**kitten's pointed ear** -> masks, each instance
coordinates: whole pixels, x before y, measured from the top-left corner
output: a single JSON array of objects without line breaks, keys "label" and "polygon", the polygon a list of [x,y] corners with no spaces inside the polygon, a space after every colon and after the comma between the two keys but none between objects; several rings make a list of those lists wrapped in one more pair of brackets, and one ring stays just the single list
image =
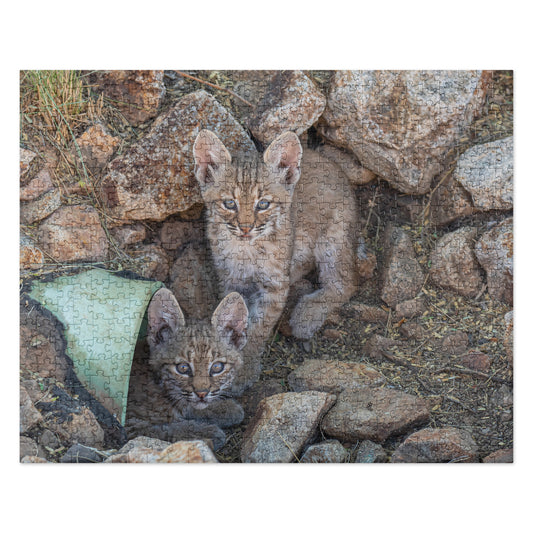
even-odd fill
[{"label": "kitten's pointed ear", "polygon": [[167,340],[177,329],[185,326],[185,320],[184,315],[176,299],[170,290],[161,287],[153,296],[148,308],[148,341],[151,346],[159,344]]},{"label": "kitten's pointed ear", "polygon": [[244,347],[247,341],[248,311],[245,301],[240,294],[236,292],[232,292],[223,299],[214,312],[212,318],[212,324],[223,341],[231,346],[240,350]]},{"label": "kitten's pointed ear", "polygon": [[193,147],[193,151],[195,163],[195,176],[201,188],[205,187],[209,184],[212,177],[212,171],[222,164],[231,162],[231,156],[228,151],[218,137],[213,133],[207,130],[203,130],[198,134]]},{"label": "kitten's pointed ear", "polygon": [[264,160],[267,165],[276,170],[283,171],[282,178],[284,183],[289,185],[296,184],[300,177],[300,163],[302,155],[302,148],[299,140],[296,134],[292,132],[285,132],[276,138],[269,146],[264,155]]}]

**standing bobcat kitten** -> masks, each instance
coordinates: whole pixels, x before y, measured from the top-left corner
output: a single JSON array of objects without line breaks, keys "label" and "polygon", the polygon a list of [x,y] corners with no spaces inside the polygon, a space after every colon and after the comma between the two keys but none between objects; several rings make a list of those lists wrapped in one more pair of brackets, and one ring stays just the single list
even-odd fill
[{"label": "standing bobcat kitten", "polygon": [[[358,219],[355,199],[349,182],[315,152],[307,151],[304,155],[298,138],[294,133],[286,132],[277,137],[266,150],[262,162],[257,154],[241,154],[233,159],[218,137],[208,130],[201,130],[193,147],[196,169],[196,175],[207,210],[207,230],[221,295],[236,290],[246,298],[250,314],[249,348],[245,349],[244,381],[251,382],[257,377],[261,349],[281,315],[291,286],[295,286],[304,276],[316,268],[318,273],[319,288],[310,294],[303,295],[293,309],[289,323],[294,337],[308,340],[323,324],[328,314],[350,298],[357,288],[355,246],[358,241],[356,223]],[[299,175],[303,155],[303,174]]]},{"label": "standing bobcat kitten", "polygon": [[188,325],[175,297],[169,290],[162,288],[154,295],[148,309],[148,346],[140,346],[134,358],[130,380],[126,426],[129,436],[145,435],[171,441],[195,438],[212,438],[216,450],[224,444],[225,436],[220,427],[228,427],[240,423],[243,418],[243,411],[240,405],[231,398],[231,389],[236,373],[242,365],[241,351],[247,340],[246,336],[248,312],[245,302],[238,293],[229,293],[214,311],[210,322],[206,320],[197,320]]}]

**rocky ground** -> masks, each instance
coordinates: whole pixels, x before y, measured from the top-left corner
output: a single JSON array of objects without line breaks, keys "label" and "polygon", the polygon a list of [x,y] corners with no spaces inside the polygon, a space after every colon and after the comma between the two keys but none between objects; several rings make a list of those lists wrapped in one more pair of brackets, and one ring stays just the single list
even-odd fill
[{"label": "rocky ground", "polygon": [[[195,461],[242,462],[512,462],[513,435],[512,280],[512,74],[505,72],[472,73],[427,80],[423,73],[394,78],[391,73],[307,72],[138,72],[84,73],[82,90],[87,105],[70,114],[69,127],[62,130],[39,109],[27,74],[22,73],[21,228],[21,460],[76,462]],[[292,129],[309,145],[336,161],[353,182],[361,210],[369,256],[359,292],[333,316],[311,342],[300,343],[289,336],[282,320],[264,356],[261,380],[241,399],[247,415],[242,425],[229,431],[226,446],[214,453],[202,442],[172,444],[143,438],[125,444],[123,429],[79,385],[64,354],[60,323],[34,306],[25,294],[31,280],[98,265],[113,270],[129,270],[170,284],[181,244],[202,237],[201,202],[192,180],[190,150],[200,124],[216,131],[229,147],[264,148],[280,130]],[[405,96],[419,86],[418,100]]]}]

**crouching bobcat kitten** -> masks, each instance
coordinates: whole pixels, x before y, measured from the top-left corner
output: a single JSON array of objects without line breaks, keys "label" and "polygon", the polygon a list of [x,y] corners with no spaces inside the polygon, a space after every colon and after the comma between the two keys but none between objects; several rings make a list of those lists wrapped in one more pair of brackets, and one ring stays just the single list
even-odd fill
[{"label": "crouching bobcat kitten", "polygon": [[[263,161],[255,154],[241,154],[233,159],[221,141],[210,131],[202,130],[197,137],[193,149],[196,166],[195,174],[207,209],[207,230],[221,295],[235,290],[245,297],[250,313],[249,349],[245,349],[245,379],[252,381],[257,377],[261,347],[271,333],[283,310],[291,287],[295,287],[303,277],[316,268],[320,287],[312,293],[302,295],[293,310],[289,321],[294,337],[308,340],[320,328],[331,311],[349,299],[357,289],[357,279],[355,249],[358,239],[356,224],[358,219],[355,198],[348,180],[313,151],[303,151],[297,135],[290,132],[283,133],[274,140],[264,154]],[[303,172],[299,174],[303,154]]]},{"label": "crouching bobcat kitten", "polygon": [[129,437],[144,435],[174,442],[179,440],[197,438],[211,439],[216,450],[225,443],[225,435],[221,428],[239,424],[244,416],[241,406],[231,398],[231,387],[236,374],[242,364],[241,351],[247,340],[248,310],[242,297],[236,293],[229,293],[217,307],[210,320],[197,320],[186,326],[184,315],[174,295],[168,289],[162,288],[154,295],[148,309],[148,327],[147,346],[140,346],[134,358],[130,380],[126,426]]}]

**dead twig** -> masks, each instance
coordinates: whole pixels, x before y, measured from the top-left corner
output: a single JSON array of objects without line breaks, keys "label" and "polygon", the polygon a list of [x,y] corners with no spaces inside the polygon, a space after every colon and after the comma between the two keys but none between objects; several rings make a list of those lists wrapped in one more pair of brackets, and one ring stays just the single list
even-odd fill
[{"label": "dead twig", "polygon": [[471,376],[476,378],[485,380],[486,382],[491,381],[504,384],[512,385],[512,382],[509,380],[495,376],[495,373],[491,375],[478,371],[464,368],[460,368],[454,367],[446,366],[431,372],[435,374],[443,372],[452,373],[462,374]]},{"label": "dead twig", "polygon": [[182,76],[193,80],[199,83],[201,83],[216,89],[224,91],[230,94],[234,97],[240,100],[244,103],[253,108],[255,106],[231,90],[201,79],[185,73],[181,71],[175,70],[176,73]]}]

